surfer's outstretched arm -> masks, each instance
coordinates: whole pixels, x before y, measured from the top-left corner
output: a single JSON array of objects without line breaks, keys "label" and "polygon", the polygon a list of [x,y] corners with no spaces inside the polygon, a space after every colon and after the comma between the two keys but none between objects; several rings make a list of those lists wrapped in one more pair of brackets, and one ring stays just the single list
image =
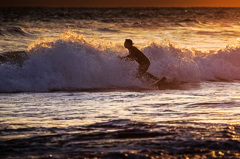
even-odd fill
[{"label": "surfer's outstretched arm", "polygon": [[122,60],[128,61],[132,61],[134,60],[130,57],[129,56],[129,55],[122,57],[118,57]]}]

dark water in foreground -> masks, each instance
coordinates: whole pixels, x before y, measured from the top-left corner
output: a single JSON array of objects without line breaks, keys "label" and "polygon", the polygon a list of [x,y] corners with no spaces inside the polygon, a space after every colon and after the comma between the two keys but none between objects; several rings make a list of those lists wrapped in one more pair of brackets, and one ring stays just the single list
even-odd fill
[{"label": "dark water in foreground", "polygon": [[238,88],[240,83],[227,83],[218,82],[214,83],[203,83],[200,85],[183,85],[182,89],[158,90],[133,90],[129,91],[125,90],[108,90],[96,92],[77,92],[33,93],[2,94],[0,100],[1,125],[0,150],[0,154],[1,158],[110,158],[240,158],[240,128],[239,124],[240,112],[240,101]]}]

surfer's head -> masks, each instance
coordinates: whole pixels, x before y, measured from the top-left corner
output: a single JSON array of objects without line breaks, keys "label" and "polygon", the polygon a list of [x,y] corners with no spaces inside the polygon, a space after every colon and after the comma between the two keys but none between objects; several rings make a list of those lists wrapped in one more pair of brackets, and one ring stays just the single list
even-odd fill
[{"label": "surfer's head", "polygon": [[133,43],[131,39],[126,39],[124,45],[125,48],[129,48],[132,47]]}]

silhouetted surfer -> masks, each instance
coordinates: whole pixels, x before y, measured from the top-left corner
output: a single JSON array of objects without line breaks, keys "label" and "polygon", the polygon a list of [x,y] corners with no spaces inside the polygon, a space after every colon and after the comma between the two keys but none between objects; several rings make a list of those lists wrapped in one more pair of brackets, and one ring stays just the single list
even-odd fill
[{"label": "silhouetted surfer", "polygon": [[[149,60],[139,49],[134,46],[133,47],[133,43],[131,39],[126,39],[124,45],[124,47],[128,49],[130,54],[124,57],[120,57],[123,59],[127,60],[136,61],[139,65],[137,75],[138,78],[145,77],[148,79],[151,79],[158,82],[159,80],[158,78],[148,72],[147,71],[150,65],[150,61]],[[166,79],[164,76],[160,81],[162,82],[166,80]]]}]

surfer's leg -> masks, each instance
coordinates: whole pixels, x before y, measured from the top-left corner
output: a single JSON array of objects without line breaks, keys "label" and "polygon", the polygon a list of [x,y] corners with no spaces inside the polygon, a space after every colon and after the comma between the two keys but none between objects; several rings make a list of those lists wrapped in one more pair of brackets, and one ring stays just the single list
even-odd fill
[{"label": "surfer's leg", "polygon": [[140,78],[144,76],[145,76],[145,74],[149,67],[148,65],[139,65],[138,72],[137,73],[137,77]]},{"label": "surfer's leg", "polygon": [[146,64],[144,65],[140,65],[138,69],[138,72],[137,77],[144,77],[148,80],[152,80],[157,81],[160,80],[155,76],[148,72],[147,71],[150,65],[151,64]]},{"label": "surfer's leg", "polygon": [[148,72],[145,72],[145,74],[144,75],[148,78],[152,79],[156,81],[160,79]]}]

